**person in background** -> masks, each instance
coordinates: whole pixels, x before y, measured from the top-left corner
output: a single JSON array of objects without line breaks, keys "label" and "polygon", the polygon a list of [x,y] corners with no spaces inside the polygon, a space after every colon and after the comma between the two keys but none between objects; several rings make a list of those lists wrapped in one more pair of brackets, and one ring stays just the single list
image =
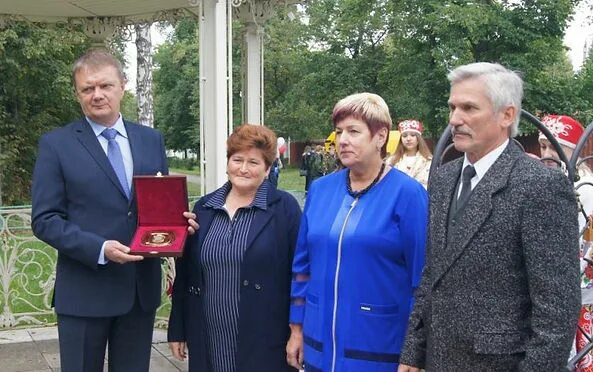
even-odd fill
[{"label": "person in background", "polygon": [[308,166],[310,178],[310,183],[323,176],[324,176],[324,149],[322,145],[316,145],[309,159],[309,166]]},{"label": "person in background", "polygon": [[200,223],[198,233],[187,241],[183,257],[177,261],[168,334],[169,345],[174,356],[182,361],[189,354],[189,372],[272,372],[293,371],[286,362],[285,346],[289,336],[288,320],[290,299],[291,269],[301,214],[300,208],[293,196],[272,186],[265,179],[276,156],[276,136],[267,127],[247,124],[237,127],[227,142],[227,173],[230,180],[221,187],[200,199],[193,209]]},{"label": "person in background", "polygon": [[[125,79],[121,63],[108,52],[101,50],[90,50],[78,59],[73,66],[74,91],[84,114],[83,118],[41,136],[33,177],[32,198],[32,228],[34,235],[58,251],[53,303],[57,316],[60,352],[60,369],[65,372],[98,372],[104,370],[105,353],[108,346],[108,368],[110,372],[145,372],[149,370],[152,337],[155,314],[161,298],[161,267],[159,258],[145,258],[130,254],[129,244],[137,227],[137,208],[132,186],[132,176],[137,175],[155,175],[159,172],[168,174],[163,136],[157,130],[129,122],[120,114],[120,106],[124,93]],[[189,223],[188,230],[192,233],[198,228],[193,214],[186,212]]]},{"label": "person in background", "polygon": [[326,175],[332,173],[337,170],[338,165],[336,155],[335,143],[330,143],[327,151],[323,151],[323,174]]},{"label": "person in background", "polygon": [[310,173],[310,164],[311,158],[313,154],[311,147],[312,146],[306,145],[305,148],[301,158],[301,160],[300,175],[305,177],[305,192],[307,192],[309,188],[311,182]]},{"label": "person in background", "polygon": [[[584,329],[589,337],[593,334],[593,266],[588,262],[593,262],[593,250],[589,249],[591,245],[591,236],[586,240],[581,240],[581,248],[579,256],[581,260],[581,301],[582,305],[578,323],[580,327],[577,331],[574,351],[577,353],[589,342],[580,330]],[[542,118],[542,122],[557,140],[566,156],[570,160],[577,145],[584,132],[583,126],[576,120],[569,116],[563,115],[548,115]],[[588,216],[593,215],[593,174],[588,166],[583,162],[576,167],[579,179],[574,185],[577,195],[577,199],[582,213],[579,213],[579,229],[582,233],[587,228]],[[539,141],[541,154],[544,164],[555,168],[562,164],[559,155],[544,134],[540,132]],[[593,356],[590,354],[578,364],[577,371],[593,370]]]},{"label": "person in background", "polygon": [[283,167],[282,162],[278,154],[271,166],[271,168],[268,176],[268,180],[276,187],[278,187],[279,178],[282,167]]},{"label": "person in background", "polygon": [[292,302],[290,317],[291,336],[287,348],[288,361],[294,368],[302,368],[304,362],[305,371],[396,371],[409,314],[413,304],[413,291],[419,284],[424,261],[424,252],[427,218],[427,192],[418,182],[387,165],[383,161],[392,121],[385,101],[378,94],[358,93],[340,100],[333,109],[332,120],[336,133],[338,156],[345,168],[321,178],[312,184],[306,201],[293,265]]},{"label": "person in background", "polygon": [[[581,123],[570,117],[565,115],[547,115],[542,118],[542,122],[552,134],[559,143],[567,158],[571,158],[578,142],[584,133],[584,129]],[[586,216],[593,214],[593,186],[588,184],[593,182],[593,173],[585,162],[581,162],[577,168],[579,179],[574,185],[579,197],[578,199],[585,212],[579,214],[579,226],[581,231],[585,227],[586,221]],[[556,168],[560,166],[565,167],[561,162],[559,155],[544,134],[540,132],[538,140],[539,142],[542,162],[549,167]]]},{"label": "person in background", "polygon": [[[584,132],[582,124],[570,116],[562,115],[547,115],[542,118],[542,122],[558,142],[569,160],[572,156],[578,142]],[[538,138],[539,142],[542,161],[548,166],[553,167],[566,166],[561,164],[559,155],[549,141],[541,131]],[[591,169],[583,161],[578,165],[577,170],[579,177],[593,176]]]},{"label": "person in background", "polygon": [[568,358],[580,307],[577,211],[573,187],[565,175],[529,157],[510,139],[517,134],[523,93],[523,83],[519,75],[498,64],[486,63],[473,63],[457,67],[447,75],[451,85],[449,100],[449,125],[456,150],[463,152],[464,156],[440,166],[432,177],[429,188],[430,205],[426,264],[400,359],[399,372],[439,371],[559,371],[564,369]]},{"label": "person in background", "polygon": [[429,173],[432,159],[432,155],[425,141],[422,136],[423,126],[421,121],[411,119],[402,121],[398,125],[398,129],[401,133],[400,142],[394,155],[387,159],[390,165],[402,171],[418,181],[426,188],[428,183]]}]

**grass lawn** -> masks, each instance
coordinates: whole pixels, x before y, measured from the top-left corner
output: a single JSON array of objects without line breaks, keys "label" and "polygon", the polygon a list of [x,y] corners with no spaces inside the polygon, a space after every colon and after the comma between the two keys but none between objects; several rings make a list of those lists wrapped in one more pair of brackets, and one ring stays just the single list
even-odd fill
[{"label": "grass lawn", "polygon": [[189,198],[191,199],[193,197],[197,197],[201,196],[201,189],[199,185],[194,183],[188,182],[187,185],[188,191],[187,189]]},{"label": "grass lawn", "polygon": [[292,191],[300,191],[304,192],[305,188],[305,177],[299,175],[299,168],[291,167],[286,167],[281,170],[279,178],[279,183],[278,188],[283,190]]},{"label": "grass lawn", "polygon": [[196,168],[192,170],[177,168],[169,168],[169,172],[171,173],[175,173],[188,174],[199,176],[200,174],[200,169],[198,168]]}]

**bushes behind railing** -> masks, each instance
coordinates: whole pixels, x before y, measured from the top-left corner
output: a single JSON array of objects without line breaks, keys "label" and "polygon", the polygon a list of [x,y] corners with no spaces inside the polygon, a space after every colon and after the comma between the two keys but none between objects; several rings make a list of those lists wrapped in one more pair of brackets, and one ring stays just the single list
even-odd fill
[{"label": "bushes behind railing", "polygon": [[[56,250],[34,237],[30,229],[31,215],[30,206],[18,207],[0,208],[0,329],[4,329],[21,327],[55,325],[56,317],[51,305],[51,301],[55,278],[55,269],[57,257]],[[170,302],[167,291],[171,284],[174,277],[174,259],[162,259],[163,280],[162,305],[158,308],[155,323],[156,327],[166,328],[170,307]]]}]

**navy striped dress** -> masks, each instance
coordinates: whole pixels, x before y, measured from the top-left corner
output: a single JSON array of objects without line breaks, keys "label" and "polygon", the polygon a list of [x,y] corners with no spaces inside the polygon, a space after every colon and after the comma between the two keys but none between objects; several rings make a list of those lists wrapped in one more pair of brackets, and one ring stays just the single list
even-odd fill
[{"label": "navy striped dress", "polygon": [[257,191],[254,201],[247,207],[238,209],[231,220],[225,206],[225,200],[231,188],[230,181],[221,187],[205,205],[216,210],[216,214],[204,241],[201,253],[201,258],[204,281],[204,312],[209,356],[213,372],[231,372],[237,370],[236,361],[238,330],[241,268],[242,259],[246,248],[248,234],[257,208],[264,210],[267,208],[267,192],[269,185],[265,180]]}]

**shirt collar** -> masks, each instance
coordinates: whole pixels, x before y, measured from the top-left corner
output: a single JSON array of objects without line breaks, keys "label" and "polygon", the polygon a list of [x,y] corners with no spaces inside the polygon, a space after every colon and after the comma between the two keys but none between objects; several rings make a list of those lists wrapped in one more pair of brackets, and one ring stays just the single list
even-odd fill
[{"label": "shirt collar", "polygon": [[[232,187],[231,181],[227,181],[223,186],[218,189],[213,193],[211,198],[204,204],[204,206],[216,209],[222,209],[226,202],[226,198]],[[260,185],[252,202],[247,208],[256,207],[262,210],[267,210],[267,198],[268,190],[270,186],[268,181],[264,179],[264,182]]]},{"label": "shirt collar", "polygon": [[[123,122],[122,115],[120,114],[114,125],[110,128],[116,129],[119,134],[125,138],[128,138],[127,133],[125,126]],[[93,121],[88,117],[86,117],[87,122],[89,123],[93,131],[97,137],[101,135],[101,134],[106,128],[105,126],[97,123]]]},{"label": "shirt collar", "polygon": [[495,162],[502,153],[508,144],[510,139],[507,138],[502,144],[484,156],[473,164],[468,160],[467,153],[464,157],[463,168],[464,170],[467,165],[473,165],[475,169],[476,173],[477,181],[481,180],[489,169]]}]

